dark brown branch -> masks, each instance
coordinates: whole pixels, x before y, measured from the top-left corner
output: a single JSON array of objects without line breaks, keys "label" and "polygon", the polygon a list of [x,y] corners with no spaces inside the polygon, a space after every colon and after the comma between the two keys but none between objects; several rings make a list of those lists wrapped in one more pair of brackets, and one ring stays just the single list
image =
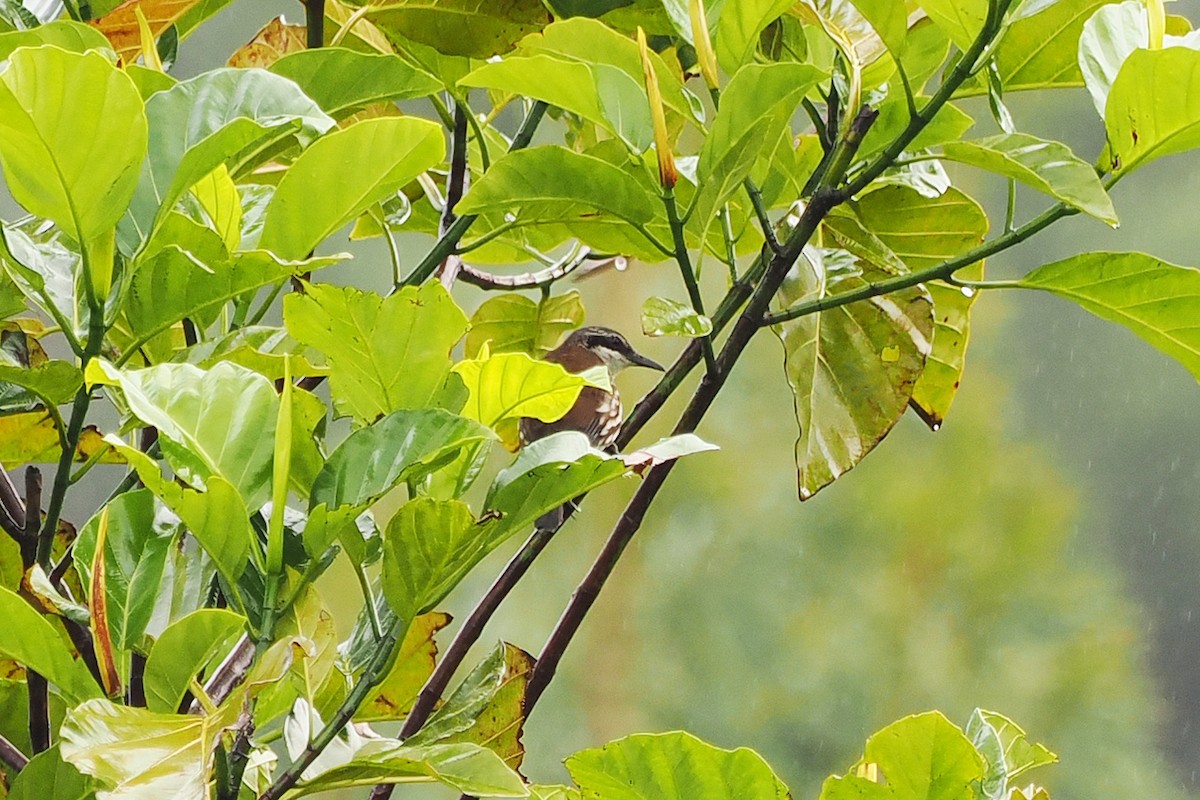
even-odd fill
[{"label": "dark brown branch", "polygon": [[35,755],[49,749],[51,743],[50,738],[50,728],[48,690],[47,680],[39,674],[31,670],[27,670],[26,677],[28,696],[28,726],[32,750]]},{"label": "dark brown branch", "polygon": [[19,772],[29,763],[29,758],[6,738],[0,734],[0,761],[7,765],[15,772]]},{"label": "dark brown branch", "polygon": [[43,483],[42,475],[39,469],[29,465],[25,471],[25,515],[23,531],[20,540],[20,546],[23,564],[26,570],[37,561],[39,549],[39,534],[41,522],[41,510]]},{"label": "dark brown branch", "polygon": [[[403,281],[403,285],[417,285],[422,283],[435,272],[444,260],[454,252],[462,238],[478,216],[469,214],[457,218],[453,223],[437,241],[423,259]],[[528,146],[548,107],[545,102],[537,101],[530,108],[520,128],[511,143],[508,152],[515,152]]]},{"label": "dark brown branch", "polygon": [[[469,177],[468,164],[468,123],[467,116],[470,112],[463,100],[455,99],[450,147],[450,169],[446,182],[446,195],[439,226],[439,236],[444,237],[450,230],[456,219],[454,208],[465,193]],[[462,259],[452,252],[442,262],[438,267],[439,279],[448,290],[453,284],[463,266]]]},{"label": "dark brown branch", "polygon": [[304,0],[306,19],[306,48],[315,49],[322,47],[324,43],[324,36],[325,0]]},{"label": "dark brown branch", "polygon": [[13,538],[19,541],[24,532],[25,522],[25,508],[7,471],[0,467],[0,527]]}]

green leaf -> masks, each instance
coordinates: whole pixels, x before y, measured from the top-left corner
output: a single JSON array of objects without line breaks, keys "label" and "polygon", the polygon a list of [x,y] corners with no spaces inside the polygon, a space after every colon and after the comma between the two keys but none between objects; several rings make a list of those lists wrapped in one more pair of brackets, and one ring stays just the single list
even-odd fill
[{"label": "green leaf", "polygon": [[212,716],[166,714],[116,705],[104,699],[92,699],[68,711],[60,732],[60,750],[65,761],[106,784],[121,786],[121,794],[130,797],[208,797],[216,740],[223,728],[233,723],[240,708],[228,708]]},{"label": "green leaf", "polygon": [[223,655],[230,640],[244,632],[246,621],[241,615],[224,609],[205,608],[194,611],[168,626],[157,639],[146,660],[144,675],[144,685],[147,707],[150,711],[172,713],[178,708],[189,688],[191,680],[216,658]]},{"label": "green leaf", "polygon": [[[107,600],[109,633],[114,647],[119,650],[128,650],[138,643],[151,619],[162,583],[168,552],[175,542],[173,526],[164,527],[155,524],[156,511],[153,493],[143,489],[122,494],[107,503],[108,525],[104,557],[106,570],[105,593]],[[81,530],[72,552],[76,568],[89,582],[100,517],[98,513]]]},{"label": "green leaf", "polygon": [[475,358],[485,344],[492,353],[521,352],[537,358],[554,348],[564,333],[582,326],[586,314],[578,290],[571,290],[562,295],[544,296],[537,302],[517,293],[505,293],[484,302],[471,317],[465,345],[466,358]]},{"label": "green leaf", "polygon": [[[969,197],[953,187],[937,198],[928,198],[907,187],[891,186],[867,194],[856,205],[857,217],[873,235],[911,270],[927,269],[982,243],[988,229],[986,213]],[[934,429],[940,427],[950,409],[963,373],[970,332],[970,312],[978,294],[934,280],[924,285],[933,300],[935,322],[933,346],[913,394],[913,402],[923,419]],[[968,279],[983,279],[984,265],[980,262],[959,272],[959,276]]]},{"label": "green leaf", "polygon": [[569,787],[557,785],[531,785],[529,787],[531,800],[582,800],[582,794],[576,789]]},{"label": "green leaf", "polygon": [[1142,253],[1095,252],[1082,254],[1035,269],[1020,281],[1021,286],[1053,293],[1071,300],[1096,316],[1123,325],[1144,340],[1183,365],[1195,377],[1200,381],[1200,329],[1195,325],[1200,313],[1200,270],[1177,266]]},{"label": "green leaf", "polygon": [[364,509],[403,480],[416,480],[452,458],[464,448],[494,438],[493,433],[479,423],[444,410],[428,408],[415,410],[400,410],[350,434],[331,454],[314,481],[310,501],[313,508],[324,503],[331,511],[346,506]]},{"label": "green leaf", "polygon": [[132,339],[126,350],[135,349],[185,318],[198,317],[209,319],[217,313],[225,303],[262,287],[279,284],[291,277],[307,273],[340,262],[346,255],[323,257],[299,261],[281,260],[271,252],[260,250],[232,254],[221,253],[214,259],[192,252],[184,246],[168,243],[147,259],[142,260],[131,278],[125,298],[123,323]]},{"label": "green leaf", "polygon": [[259,155],[271,145],[294,136],[303,146],[336,124],[290,80],[259,69],[220,69],[207,72],[151,96],[146,102],[151,144],[129,211],[121,226],[118,238],[124,252],[131,255],[145,242],[182,195],[196,182],[224,163],[235,177],[241,168],[254,165]]},{"label": "green leaf", "polygon": [[869,738],[860,764],[876,764],[887,783],[886,788],[867,779],[851,774],[828,778],[822,787],[821,800],[847,800],[851,798],[898,797],[928,800],[955,800],[975,796],[972,784],[984,776],[984,762],[971,743],[961,731],[937,711],[907,717],[884,728]]},{"label": "green leaf", "polygon": [[433,637],[450,623],[450,616],[442,612],[432,612],[415,618],[409,626],[395,661],[386,676],[364,703],[354,718],[359,721],[370,721],[388,719],[400,719],[407,716],[417,698],[418,694],[434,670],[438,648]]},{"label": "green leaf", "polygon": [[543,222],[566,222],[583,219],[594,221],[597,210],[636,224],[645,224],[654,219],[660,205],[642,183],[623,170],[598,158],[574,152],[558,146],[542,146],[510,153],[499,160],[476,182],[455,208],[459,214],[494,214],[500,221],[508,211],[515,215],[517,224],[528,225]]},{"label": "green leaf", "polygon": [[[1113,0],[1059,0],[1033,15],[1013,21],[1005,30],[995,57],[996,68],[1005,92],[1045,88],[1080,86],[1083,82],[1077,60],[1080,37],[1086,21],[1100,8]],[[973,84],[968,83],[960,93],[981,93],[987,91],[981,81]]]},{"label": "green leaf", "polygon": [[[525,720],[524,705],[528,683],[536,661],[530,654],[512,644],[502,643],[498,649],[503,655],[503,669],[495,679],[482,687],[486,702],[470,715],[474,723],[460,731],[444,734],[438,743],[472,742],[487,747],[495,752],[514,770],[520,767],[525,752],[521,740]],[[460,692],[469,687],[469,677],[438,713],[453,712]]]},{"label": "green leaf", "polygon": [[[858,153],[859,157],[869,157],[878,153],[908,126],[909,115],[908,106],[902,87],[891,86],[885,100],[878,107],[879,115],[865,137]],[[913,152],[960,139],[974,124],[974,118],[951,103],[946,103],[922,130],[908,147]],[[925,97],[916,97],[918,108],[928,101]]]},{"label": "green leaf", "polygon": [[486,58],[508,50],[525,35],[535,32],[552,21],[551,15],[539,0],[396,0],[369,12],[367,18],[386,33],[394,33],[432,47],[442,54]]},{"label": "green leaf", "polygon": [[62,760],[60,748],[56,745],[47,750],[34,756],[18,774],[7,796],[9,800],[94,800],[96,787],[93,781]]},{"label": "green leaf", "polygon": [[710,335],[713,328],[711,320],[707,317],[698,313],[689,305],[668,298],[652,296],[645,301],[642,308],[642,329],[645,336],[669,336],[697,337]]},{"label": "green leaf", "polygon": [[177,360],[185,360],[202,368],[210,368],[222,361],[227,361],[253,370],[273,381],[284,377],[284,357],[290,358],[292,376],[297,377],[324,376],[330,371],[324,364],[323,356],[312,348],[298,342],[283,329],[269,326],[246,326],[235,330],[222,337],[210,339],[188,348],[179,354]]},{"label": "green leaf", "polygon": [[191,34],[197,27],[227,6],[232,0],[198,0],[175,21],[174,27],[176,28],[178,37],[182,40]]},{"label": "green leaf", "polygon": [[[41,463],[57,463],[61,456],[60,441],[55,419],[45,409],[29,413],[0,415],[0,463],[24,464]],[[124,459],[109,449],[95,426],[84,426],[74,458],[75,462],[86,462],[94,456],[99,459],[99,463],[123,463]]]},{"label": "green leaf", "polygon": [[496,752],[513,770],[519,767],[525,751],[520,741],[524,722],[523,704],[530,675],[536,660],[520,648],[502,641],[480,662],[409,742],[423,745],[469,742],[481,744]]},{"label": "green leaf", "polygon": [[789,125],[791,118],[804,95],[826,75],[811,65],[789,64],[749,65],[737,73],[723,92],[719,110],[700,153],[697,174],[698,189],[689,212],[705,230],[719,208],[740,186],[768,147],[773,149]]},{"label": "green leaf", "polygon": [[643,86],[624,71],[610,64],[575,61],[538,52],[529,56],[514,56],[480,66],[461,80],[461,85],[532,97],[571,112],[610,131],[637,153],[645,152],[654,140],[650,110]]},{"label": "green leaf", "polygon": [[49,361],[34,366],[3,363],[7,360],[0,352],[0,384],[8,384],[22,389],[10,394],[7,387],[0,385],[0,396],[4,397],[0,405],[4,411],[19,410],[30,411],[39,403],[45,406],[52,407],[68,402],[76,393],[82,384],[82,374],[74,364],[62,361]]},{"label": "green leaf", "polygon": [[790,800],[790,795],[786,787],[759,754],[747,748],[727,750],[710,745],[685,732],[677,731],[661,734],[635,734],[594,749],[580,751],[566,759],[567,769],[585,797],[595,797],[607,800],[640,800],[645,797],[660,800],[731,800],[735,798]]},{"label": "green leaf", "polygon": [[[248,508],[257,510],[270,496],[272,445],[279,400],[273,385],[263,376],[233,364],[221,363],[207,371],[188,364],[162,364],[139,370],[118,370],[110,366],[103,368],[102,381],[120,386],[131,412],[147,425],[157,427],[164,457],[181,479],[200,489],[213,477],[220,477],[236,488]],[[97,381],[96,371],[89,366],[89,381]]]},{"label": "green leaf", "polygon": [[589,491],[625,475],[629,470],[620,459],[610,457],[592,447],[586,435],[575,431],[563,431],[534,441],[524,447],[513,464],[499,473],[489,488],[484,508],[501,514],[494,536],[498,542],[532,525],[540,516]]},{"label": "green leaf", "polygon": [[946,158],[975,166],[1017,180],[1094,217],[1114,227],[1118,225],[1116,212],[1093,167],[1078,157],[1064,144],[1021,133],[996,135],[968,141],[948,142],[943,145],[943,154]]},{"label": "green leaf", "polygon": [[509,446],[514,445],[514,425],[519,418],[529,417],[548,422],[558,420],[571,409],[584,386],[595,385],[588,378],[568,372],[560,364],[535,360],[522,353],[500,353],[483,359],[465,360],[453,366],[453,371],[460,376],[470,395],[461,413],[494,429]]},{"label": "green leaf", "polygon": [[[640,88],[644,82],[640,52],[633,38],[619,33],[600,21],[579,16],[568,19],[559,19],[538,33],[525,38],[520,44],[521,55],[544,54],[587,65],[609,65],[622,71]],[[684,87],[678,67],[652,50],[650,56],[655,69],[665,108],[687,119],[703,119],[703,108],[698,99]],[[644,92],[640,92],[640,106],[646,103]],[[626,109],[620,112],[628,115],[630,110]]]},{"label": "green leaf", "polygon": [[[786,322],[776,328],[784,347],[786,376],[793,392],[800,434],[796,444],[799,496],[804,501],[854,466],[889,433],[906,408],[929,353],[934,329],[932,304],[923,289],[918,286],[858,303],[848,304]],[[776,299],[781,307],[857,289],[882,275],[843,251],[816,252],[810,247],[793,268]]]},{"label": "green leaf", "polygon": [[59,632],[20,596],[11,590],[0,587],[0,618],[5,619],[5,634],[0,640],[0,656],[12,659],[37,672],[57,687],[58,691],[72,704],[101,695],[100,689],[82,661],[75,660]]},{"label": "green leaf", "polygon": [[70,20],[62,19],[25,30],[7,32],[0,35],[0,60],[7,60],[18,47],[38,47],[42,45],[50,45],[69,52],[82,53],[92,50],[111,52],[112,48],[107,38],[93,26]]},{"label": "green leaf", "polygon": [[446,153],[441,127],[433,122],[411,117],[384,117],[364,120],[323,136],[300,155],[283,176],[268,206],[259,246],[287,259],[303,259],[322,241],[374,205],[392,197],[410,181],[442,161]]},{"label": "green leaf", "polygon": [[719,64],[729,75],[735,75],[741,67],[752,59],[757,48],[761,32],[772,22],[794,6],[793,0],[740,0],[736,2],[730,2],[724,7],[717,23],[714,45]]},{"label": "green leaf", "polygon": [[1111,88],[1105,112],[1105,123],[1115,174],[1125,174],[1154,159],[1188,150],[1200,145],[1200,51],[1181,46],[1158,50],[1136,50],[1127,58]]},{"label": "green leaf", "polygon": [[246,568],[255,534],[249,522],[246,505],[235,487],[218,474],[207,477],[207,491],[202,492],[186,488],[163,476],[157,463],[137,449],[129,447],[120,439],[110,435],[104,440],[124,456],[136,471],[141,482],[181,519],[198,542],[212,558],[218,570],[231,584],[235,584]]},{"label": "green leaf", "polygon": [[462,502],[417,498],[404,504],[389,521],[384,532],[382,585],[385,596],[397,615],[409,620],[434,608],[490,550],[488,536],[491,525],[477,523],[469,507]]},{"label": "green leaf", "polygon": [[[129,204],[137,181],[137,167],[147,151],[147,123],[140,95],[130,79],[96,51],[80,54],[49,47],[16,50],[9,58],[7,69],[0,73],[0,158],[12,197],[33,214],[53,220],[67,235],[89,247],[100,237],[112,230]],[[69,92],[73,102],[63,103],[61,92]],[[46,91],[47,86],[59,87],[60,92]]]},{"label": "green leaf", "polygon": [[90,319],[90,308],[76,296],[75,274],[79,272],[80,254],[64,245],[62,234],[52,229],[49,235],[28,232],[20,228],[4,226],[4,240],[0,244],[0,259],[8,276],[25,295],[66,330],[80,334]]},{"label": "green leaf", "polygon": [[1148,19],[1145,5],[1137,0],[1128,0],[1099,8],[1085,23],[1079,41],[1079,65],[1085,85],[1101,118],[1105,119],[1105,112],[1109,91],[1127,57],[1135,50],[1149,47]]},{"label": "green leaf", "polygon": [[288,800],[314,793],[360,786],[436,781],[468,795],[482,797],[528,797],[528,791],[519,775],[507,767],[502,759],[492,751],[479,745],[466,743],[408,747],[393,739],[370,740],[356,751],[351,760],[301,783],[287,795]]},{"label": "green leaf", "polygon": [[976,708],[970,717],[966,730],[966,735],[987,763],[987,773],[983,785],[989,797],[1006,797],[1008,785],[1026,772],[1037,767],[1058,762],[1058,757],[1042,745],[1028,741],[1023,729],[1010,719],[999,713]]},{"label": "green leaf", "polygon": [[908,30],[907,14],[905,5],[889,0],[851,0],[854,7],[868,22],[893,55],[897,56],[904,52]]},{"label": "green leaf", "polygon": [[325,47],[289,53],[269,66],[269,71],[292,80],[327,113],[333,116],[341,116],[374,103],[416,98],[434,94],[442,88],[440,83],[430,75],[415,68],[395,54],[362,53],[340,47]]},{"label": "green leaf", "polygon": [[970,46],[982,28],[988,11],[988,0],[919,0],[919,4],[934,21],[962,51],[966,51]]},{"label": "green leaf", "polygon": [[351,416],[362,424],[400,409],[428,407],[441,389],[451,368],[450,351],[466,330],[468,320],[439,281],[416,287],[404,287],[385,299],[376,294],[326,285],[309,285],[304,294],[292,293],[285,298],[283,313],[289,333],[299,341],[325,353],[331,370],[331,391],[335,408],[341,416]]}]

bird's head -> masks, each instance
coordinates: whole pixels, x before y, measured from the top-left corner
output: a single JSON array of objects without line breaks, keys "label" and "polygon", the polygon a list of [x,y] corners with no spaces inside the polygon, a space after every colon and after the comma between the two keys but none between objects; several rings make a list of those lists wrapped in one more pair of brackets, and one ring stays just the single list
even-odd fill
[{"label": "bird's head", "polygon": [[665,371],[661,365],[636,351],[624,336],[612,329],[598,326],[589,326],[573,331],[556,351],[568,352],[581,349],[591,352],[604,363],[610,374],[614,375],[628,366],[642,366],[661,371]]}]

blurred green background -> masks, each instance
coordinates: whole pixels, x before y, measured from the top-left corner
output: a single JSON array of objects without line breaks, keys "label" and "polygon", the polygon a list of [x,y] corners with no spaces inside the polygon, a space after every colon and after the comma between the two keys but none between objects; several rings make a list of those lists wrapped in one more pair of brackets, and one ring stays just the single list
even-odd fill
[{"label": "blurred green background", "polygon": [[[688,460],[675,471],[526,729],[526,775],[543,783],[564,780],[562,757],[634,731],[685,728],[721,746],[754,746],[802,798],[815,798],[822,777],[854,762],[868,734],[904,714],[938,707],[962,725],[975,705],[1004,712],[1061,755],[1062,763],[1035,776],[1063,800],[1105,797],[1197,797],[1200,758],[1200,582],[1200,392],[1188,373],[1127,333],[1048,295],[989,292],[976,305],[967,374],[947,425],[935,435],[911,416],[859,467],[805,505],[796,500],[792,454],[795,426],[778,343],[767,335],[757,340],[699,433],[724,449]],[[1200,156],[1160,160],[1121,183],[1114,195],[1123,226],[1116,232],[1091,219],[1070,219],[989,263],[991,277],[1016,277],[1036,265],[1086,249],[1143,250],[1179,264],[1199,265]],[[629,495],[633,481],[588,499],[585,513],[563,531],[488,630],[484,648],[500,636],[535,653]],[[635,264],[626,272],[581,282],[591,322],[618,327],[654,359],[670,360],[681,343],[638,336],[640,303],[649,293],[683,295],[673,268]],[[302,22],[296,0],[239,0],[181,46],[180,76],[219,65],[261,25],[280,13]],[[1085,159],[1100,152],[1103,130],[1083,90],[1009,100],[1020,129],[1069,142]],[[367,242],[339,279],[382,288],[389,270],[382,247]],[[515,542],[478,568],[450,601],[449,610],[463,616],[516,546]],[[1002,220],[1003,185],[964,171],[955,179]],[[620,380],[627,402],[651,386],[653,375],[629,373]],[[357,592],[326,592],[349,623]],[[1047,202],[1023,193],[1018,218],[1028,219]],[[1167,7],[1200,21],[1200,0]],[[460,301],[472,308],[483,295],[463,286]],[[718,269],[704,276],[713,295],[721,291]],[[666,418],[647,437],[666,432]]]}]

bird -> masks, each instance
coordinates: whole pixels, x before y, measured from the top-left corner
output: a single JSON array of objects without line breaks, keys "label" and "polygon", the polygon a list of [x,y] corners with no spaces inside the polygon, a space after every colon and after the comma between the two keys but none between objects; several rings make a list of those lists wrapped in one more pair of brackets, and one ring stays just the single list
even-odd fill
[{"label": "bird", "polygon": [[[619,394],[613,381],[615,374],[630,366],[640,366],[664,372],[661,365],[636,351],[624,336],[613,329],[599,326],[589,326],[575,330],[556,348],[544,356],[545,361],[559,364],[569,372],[577,374],[602,365],[607,369],[611,391],[585,385],[571,409],[558,420],[547,422],[534,418],[523,418],[519,424],[522,446],[562,431],[577,431],[585,434],[594,448],[609,449],[615,444],[623,419],[623,410]],[[568,505],[564,505],[541,516],[535,524],[539,530],[549,532],[557,529],[566,518]]]},{"label": "bird", "polygon": [[552,422],[545,422],[535,418],[523,418],[520,425],[521,443],[526,444],[561,431],[577,431],[585,434],[594,448],[605,449],[613,445],[618,435],[623,417],[623,408],[613,380],[617,373],[629,366],[640,366],[664,372],[662,365],[637,352],[624,336],[609,327],[589,326],[575,330],[556,348],[545,355],[543,360],[561,365],[566,371],[577,374],[599,366],[607,367],[611,391],[589,386],[583,388],[571,409],[561,418]]}]

